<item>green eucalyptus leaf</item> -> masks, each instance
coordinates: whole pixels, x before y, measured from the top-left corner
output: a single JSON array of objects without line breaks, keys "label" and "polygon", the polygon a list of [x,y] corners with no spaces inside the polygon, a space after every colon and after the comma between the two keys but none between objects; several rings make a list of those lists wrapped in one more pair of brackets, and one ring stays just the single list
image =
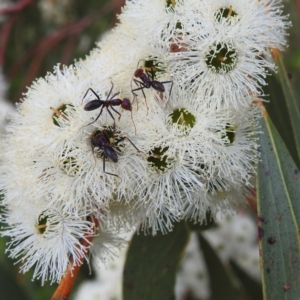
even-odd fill
[{"label": "green eucalyptus leaf", "polygon": [[238,293],[233,283],[229,270],[226,269],[224,265],[221,261],[220,258],[204,237],[198,232],[198,236],[201,248],[209,274],[211,295],[210,300],[233,300],[238,299]]},{"label": "green eucalyptus leaf", "polygon": [[175,223],[173,231],[165,235],[159,233],[155,236],[140,234],[135,234],[130,244],[127,254],[127,258],[125,264],[123,282],[123,300],[138,300],[143,299],[152,300],[157,300],[161,299],[168,300],[174,299],[174,290],[176,275],[179,263],[182,258],[183,254],[188,242],[190,233],[185,222]]},{"label": "green eucalyptus leaf", "polygon": [[262,288],[261,284],[250,276],[237,264],[232,260],[231,259],[230,264],[232,269],[236,276],[237,277],[246,293],[251,300],[262,300],[263,298],[262,292]]},{"label": "green eucalyptus leaf", "polygon": [[300,166],[300,162],[296,147],[295,136],[292,134],[293,130],[290,117],[285,99],[284,93],[278,77],[274,74],[266,78],[268,85],[264,87],[264,93],[270,97],[270,101],[264,103],[265,107],[266,108],[271,119],[274,120],[274,124],[277,130],[284,141],[295,162]]},{"label": "green eucalyptus leaf", "polygon": [[[296,149],[298,156],[296,162],[299,167],[300,144],[300,116],[299,103],[300,97],[294,93],[295,91],[291,84],[290,80],[284,65],[282,57],[278,49],[273,49],[272,54],[277,66],[278,70],[278,75],[281,85],[284,97],[281,101],[285,101],[288,112],[289,117],[292,127],[291,135],[293,134],[295,141]],[[271,95],[272,100],[273,95]]]},{"label": "green eucalyptus leaf", "polygon": [[300,175],[298,169],[280,136],[265,110],[263,111],[264,117],[260,121],[262,129],[264,133],[260,136],[261,157],[262,161],[258,166],[257,187],[258,214],[258,226],[259,242],[261,258],[261,267],[264,299],[280,300],[287,299],[293,300],[299,299],[300,291],[300,239],[299,235],[300,215]]}]

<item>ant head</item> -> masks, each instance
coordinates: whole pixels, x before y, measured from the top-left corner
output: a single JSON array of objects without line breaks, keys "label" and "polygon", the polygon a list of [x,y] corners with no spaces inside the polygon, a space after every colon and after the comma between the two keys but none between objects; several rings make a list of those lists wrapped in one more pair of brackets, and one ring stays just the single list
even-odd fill
[{"label": "ant head", "polygon": [[128,98],[124,98],[122,102],[121,107],[125,110],[132,111],[132,108],[130,100]]},{"label": "ant head", "polygon": [[144,73],[143,69],[140,68],[138,69],[134,72],[134,76],[138,78]]}]

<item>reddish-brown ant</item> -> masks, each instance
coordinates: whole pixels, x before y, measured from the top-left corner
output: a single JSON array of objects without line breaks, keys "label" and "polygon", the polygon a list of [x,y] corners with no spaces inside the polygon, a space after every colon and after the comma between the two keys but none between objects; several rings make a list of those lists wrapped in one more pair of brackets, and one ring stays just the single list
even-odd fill
[{"label": "reddish-brown ant", "polygon": [[138,152],[141,152],[133,143],[128,137],[122,137],[117,140],[114,144],[114,145],[111,144],[110,137],[114,137],[115,129],[114,130],[114,131],[106,129],[95,134],[91,139],[91,145],[93,154],[94,156],[94,148],[96,147],[102,150],[103,150],[103,172],[109,175],[119,177],[118,175],[111,173],[105,171],[105,158],[107,158],[111,161],[115,163],[119,162],[118,161],[118,156],[116,151],[113,147],[125,139],[127,139]]},{"label": "reddish-brown ant", "polygon": [[[132,108],[130,100],[126,98],[122,99],[114,99],[116,96],[120,94],[120,92],[114,94],[110,97],[111,94],[114,86],[112,83],[112,86],[106,100],[101,100],[98,94],[91,88],[89,88],[83,98],[84,99],[90,90],[94,95],[95,95],[97,99],[92,100],[87,103],[84,107],[84,110],[89,111],[91,111],[97,109],[101,107],[100,113],[98,115],[94,121],[85,126],[91,125],[92,124],[98,120],[102,113],[104,108],[105,107],[110,115],[114,122],[115,124],[115,119],[109,108],[110,108],[119,115],[119,121],[121,117],[121,115],[119,112],[115,110],[113,106],[120,106],[125,110],[127,110],[131,112],[131,119],[132,117]],[[132,118],[132,121],[135,127],[135,125]]]},{"label": "reddish-brown ant", "polygon": [[132,92],[136,98],[137,96],[136,91],[141,90],[143,94],[147,108],[148,111],[148,108],[146,98],[144,91],[145,88],[148,89],[152,88],[161,93],[165,92],[165,89],[164,84],[168,83],[172,83],[171,86],[167,103],[168,102],[170,97],[173,85],[173,81],[171,80],[162,82],[154,80],[154,71],[158,70],[160,70],[154,67],[150,67],[151,73],[149,70],[145,69],[145,73],[142,68],[138,68],[134,73],[134,77],[141,79],[139,80],[133,78],[133,80],[138,87],[138,88],[132,90]]}]

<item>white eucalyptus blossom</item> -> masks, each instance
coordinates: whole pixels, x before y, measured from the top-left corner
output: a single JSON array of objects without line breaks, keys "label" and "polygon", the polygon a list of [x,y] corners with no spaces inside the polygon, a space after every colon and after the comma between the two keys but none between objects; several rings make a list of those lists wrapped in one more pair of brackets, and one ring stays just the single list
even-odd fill
[{"label": "white eucalyptus blossom", "polygon": [[274,69],[275,65],[268,62],[263,56],[270,54],[270,48],[282,48],[286,45],[285,36],[286,29],[291,25],[286,16],[282,16],[280,1],[220,1],[180,1],[175,6],[173,19],[166,31],[171,34],[167,40],[170,44],[170,51],[168,67],[173,76],[180,84],[193,92],[204,93],[210,96],[210,102],[220,105],[232,105],[236,107],[249,104],[253,95],[262,94],[262,86],[266,84],[265,78],[268,74],[268,69]]},{"label": "white eucalyptus blossom", "polygon": [[81,265],[83,259],[88,260],[87,252],[89,246],[83,246],[80,241],[85,240],[90,236],[94,235],[94,230],[91,222],[85,220],[85,215],[81,216],[71,211],[67,212],[60,206],[53,206],[49,207],[46,202],[37,204],[28,201],[21,206],[12,204],[7,205],[0,221],[7,223],[7,226],[1,229],[2,236],[6,236],[11,238],[7,250],[9,256],[22,263],[21,270],[23,273],[35,266],[33,278],[41,279],[42,284],[47,280],[54,282],[59,282],[61,278],[65,273],[68,267]]},{"label": "white eucalyptus blossom", "polygon": [[[251,181],[255,171],[255,164],[258,160],[256,138],[253,133],[258,115],[256,107],[237,111],[207,105],[205,99],[188,93],[188,92],[174,86],[170,99],[166,94],[163,99],[158,97],[155,92],[146,94],[149,108],[148,114],[138,114],[135,118],[137,124],[144,122],[142,128],[144,140],[140,147],[144,147],[147,156],[146,177],[150,180],[145,182],[145,186],[140,185],[140,193],[132,202],[137,206],[143,207],[148,217],[144,223],[143,228],[154,226],[154,228],[163,228],[167,226],[156,226],[154,219],[165,221],[169,218],[173,220],[187,216],[199,222],[206,220],[206,211],[211,210],[215,213],[222,209],[230,211],[244,201],[244,197],[234,197],[246,193],[244,186],[251,186]],[[137,182],[133,181],[127,184],[135,186]]]},{"label": "white eucalyptus blossom", "polygon": [[266,85],[265,78],[268,73],[267,69],[275,67],[259,56],[252,48],[248,48],[237,40],[231,38],[219,33],[212,33],[207,36],[202,36],[196,33],[195,35],[186,33],[180,42],[188,46],[184,51],[170,53],[169,60],[169,69],[174,78],[183,87],[197,93],[206,95],[209,102],[213,105],[222,105],[239,107],[241,105],[249,105],[253,95],[259,94],[263,94],[261,86]]},{"label": "white eucalyptus blossom", "polygon": [[200,172],[201,176],[201,182],[206,188],[192,194],[191,200],[185,206],[183,215],[197,222],[202,222],[206,217],[206,211],[209,209],[214,217],[218,212],[231,213],[242,204],[246,203],[245,198],[249,188],[253,187],[253,182],[255,174],[255,168],[259,158],[257,139],[256,135],[259,129],[257,121],[259,117],[259,108],[253,104],[247,108],[236,110],[232,109],[226,122],[223,126],[226,128],[223,137],[223,143],[215,144],[215,151],[219,153],[212,165],[205,163],[203,164]]},{"label": "white eucalyptus blossom", "polygon": [[[80,77],[80,70],[75,70],[71,67],[62,71],[57,68],[55,74],[49,74],[46,80],[39,80],[29,91],[25,100],[18,108],[18,113],[14,117],[9,127],[10,133],[3,143],[6,163],[2,167],[3,176],[0,187],[6,191],[6,201],[15,201],[19,202],[27,196],[37,200],[45,198],[50,203],[63,201],[66,209],[73,208],[79,211],[83,209],[88,211],[91,207],[106,207],[114,192],[120,197],[124,196],[129,197],[137,192],[138,187],[127,190],[127,182],[137,177],[141,181],[145,181],[143,167],[139,161],[143,159],[143,154],[135,144],[139,136],[135,134],[135,125],[132,120],[130,112],[122,113],[122,119],[114,125],[114,121],[105,108],[98,121],[94,122],[99,113],[99,109],[91,112],[84,110],[84,104],[97,97],[91,92],[83,99],[84,95],[92,85],[92,81]],[[105,159],[105,173],[103,163],[103,150],[92,143],[92,139],[96,134],[105,131],[114,133],[111,142],[118,153],[118,165],[109,159]],[[112,87],[112,82],[108,79],[105,83],[95,89],[100,98],[105,100]],[[18,186],[20,193],[15,193],[15,180],[19,181]],[[19,179],[19,172],[28,175]],[[41,96],[44,90],[48,91],[44,97]],[[17,129],[22,125],[22,133]],[[28,148],[28,138],[31,142]],[[114,111],[116,121],[118,117]],[[19,157],[20,161],[14,158]]]},{"label": "white eucalyptus blossom", "polygon": [[[245,1],[230,0],[180,0],[176,1],[154,0],[149,1],[133,0],[126,3],[116,28],[100,41],[88,57],[69,67],[59,65],[44,78],[37,79],[25,94],[7,128],[8,133],[1,142],[0,191],[5,196],[0,205],[6,209],[0,221],[7,223],[1,234],[11,238],[7,252],[24,264],[20,269],[24,272],[35,265],[34,277],[53,282],[60,281],[71,261],[77,266],[86,258],[89,247],[98,264],[113,259],[123,245],[120,233],[142,230],[153,235],[158,231],[166,233],[172,230],[174,222],[186,219],[201,223],[205,222],[209,210],[213,218],[233,212],[244,203],[249,189],[253,187],[255,165],[258,161],[257,140],[253,132],[259,130],[257,120],[261,116],[255,103],[270,69],[276,68],[270,60],[270,48],[284,48],[286,32],[290,24],[282,13],[280,0]],[[82,246],[81,241],[92,235],[96,238],[87,246]],[[90,214],[94,216],[98,228],[95,233],[89,218]],[[247,243],[245,254],[251,248]],[[249,262],[253,257],[249,254]]]},{"label": "white eucalyptus blossom", "polygon": [[213,28],[217,32],[223,32],[224,35],[230,36],[235,39],[243,41],[246,45],[254,48],[260,53],[267,51],[271,48],[277,48],[282,50],[287,46],[286,42],[287,30],[292,24],[288,19],[288,15],[283,15],[283,6],[281,0],[263,0],[259,1],[253,0],[219,0],[215,1],[203,0],[199,1],[187,0],[179,0],[175,6],[175,14],[185,19],[189,14],[190,19],[189,24],[191,24],[197,20],[209,27]]},{"label": "white eucalyptus blossom", "polygon": [[[39,79],[28,91],[24,100],[18,107],[18,113],[14,115],[8,129],[10,133],[3,142],[4,146],[4,163],[1,168],[2,174],[0,188],[6,190],[6,201],[15,203],[27,201],[28,197],[37,202],[42,199],[50,203],[63,201],[66,209],[72,207],[79,210],[83,200],[89,203],[94,200],[93,195],[102,188],[97,179],[96,192],[90,177],[95,168],[95,161],[92,155],[91,145],[87,135],[82,134],[80,128],[88,124],[88,119],[80,113],[85,112],[81,104],[83,96],[88,88],[88,82],[75,73],[75,69],[72,67],[61,70],[57,68],[54,74],[49,74],[45,79]],[[98,206],[106,196],[101,189],[102,200],[99,199]],[[105,191],[111,195],[111,189],[107,188]],[[17,194],[15,181],[18,181]],[[27,175],[19,177],[20,173]],[[20,146],[15,147],[16,143]]]}]

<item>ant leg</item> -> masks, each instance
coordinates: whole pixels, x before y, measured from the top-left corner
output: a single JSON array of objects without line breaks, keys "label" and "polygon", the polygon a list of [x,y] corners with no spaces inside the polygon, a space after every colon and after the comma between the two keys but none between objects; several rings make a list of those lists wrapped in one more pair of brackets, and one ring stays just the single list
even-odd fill
[{"label": "ant leg", "polygon": [[133,79],[133,80],[138,87],[138,88],[132,90],[132,94],[134,91],[143,90],[145,88],[147,88],[144,82],[140,81],[136,79]]},{"label": "ant leg", "polygon": [[119,116],[118,120],[120,120],[121,116],[122,115],[111,106],[110,108],[118,114]]},{"label": "ant leg", "polygon": [[[114,127],[115,125],[115,119],[111,112],[110,111],[108,107],[106,107],[107,110],[110,115],[114,121]],[[111,108],[113,109],[112,106]]]},{"label": "ant leg", "polygon": [[101,100],[99,96],[92,88],[88,88],[88,89],[83,98],[81,103],[81,105],[84,99],[90,90],[93,94],[94,94],[99,101]]},{"label": "ant leg", "polygon": [[133,118],[132,109],[131,112],[131,119],[135,129],[135,136],[136,134],[136,126],[134,121]]},{"label": "ant leg", "polygon": [[116,142],[116,145],[120,142],[124,140],[125,139],[127,139],[132,145],[139,153],[144,153],[144,152],[138,149],[131,140],[127,137],[122,137],[121,139]]},{"label": "ant leg", "polygon": [[86,127],[92,124],[97,121],[102,113],[104,106],[102,106],[102,107],[99,114],[98,115],[95,120],[88,124],[80,128]]},{"label": "ant leg", "polygon": [[[113,100],[116,96],[120,94],[120,92],[118,92],[114,94],[109,100]],[[107,99],[106,101],[108,101]]]},{"label": "ant leg", "polygon": [[138,84],[139,86],[140,87],[133,90],[132,89],[132,93],[137,97],[137,94],[133,92],[140,90],[142,91],[144,98],[147,109],[147,114],[148,116],[148,112],[149,108],[147,104],[146,95],[145,97],[144,89],[147,88],[144,83],[139,81],[135,79],[133,79],[137,86]]},{"label": "ant leg", "polygon": [[112,86],[107,97],[106,102],[108,100],[110,96],[114,86],[114,85],[111,81]]},{"label": "ant leg", "polygon": [[145,153],[137,148],[134,144],[128,137],[124,137],[124,139],[127,139],[132,145],[139,153],[143,153],[145,156]]},{"label": "ant leg", "polygon": [[[132,81],[136,82],[135,83],[139,88],[139,90],[142,84],[143,83],[139,81],[133,78],[132,77],[131,84],[131,91],[134,96],[134,98],[132,102],[132,104],[135,102],[138,96],[136,93],[133,92],[137,89],[132,89]],[[137,111],[138,109],[138,100],[137,102]]]},{"label": "ant leg", "polygon": [[120,178],[122,182],[122,179],[116,174],[110,173],[105,171],[105,157],[103,152],[103,172],[106,174],[114,176]]},{"label": "ant leg", "polygon": [[172,90],[173,85],[173,81],[171,79],[170,81],[160,82],[163,84],[168,83],[172,83],[171,86],[169,94],[168,99],[166,103],[167,104],[169,102]]}]

